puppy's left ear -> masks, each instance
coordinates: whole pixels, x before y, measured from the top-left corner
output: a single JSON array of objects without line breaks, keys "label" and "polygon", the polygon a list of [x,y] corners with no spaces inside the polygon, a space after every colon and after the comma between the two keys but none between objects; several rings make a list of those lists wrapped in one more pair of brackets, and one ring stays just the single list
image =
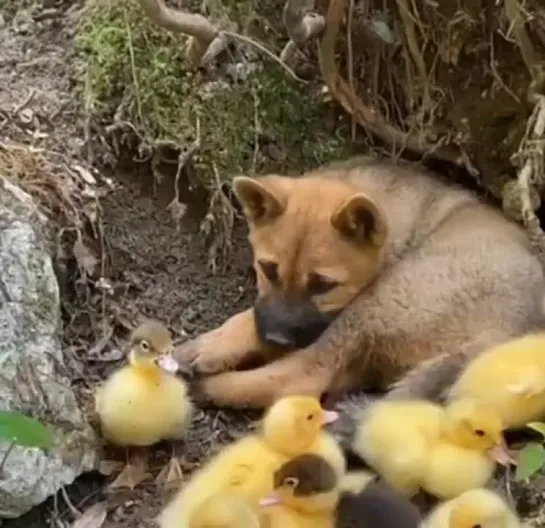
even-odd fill
[{"label": "puppy's left ear", "polygon": [[255,223],[260,223],[275,218],[284,212],[286,205],[287,197],[278,181],[278,176],[267,176],[257,179],[245,176],[238,176],[233,179],[233,189],[236,196],[243,209],[248,221]]},{"label": "puppy's left ear", "polygon": [[331,217],[331,224],[336,229],[344,236],[353,240],[357,243],[371,243],[377,246],[382,246],[386,241],[388,234],[387,220],[381,208],[371,199],[367,196],[360,193],[351,197],[336,210]]}]

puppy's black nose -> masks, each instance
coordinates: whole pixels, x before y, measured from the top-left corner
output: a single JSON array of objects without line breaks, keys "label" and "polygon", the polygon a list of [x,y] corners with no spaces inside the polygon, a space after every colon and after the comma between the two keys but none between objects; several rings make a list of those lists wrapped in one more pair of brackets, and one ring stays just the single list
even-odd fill
[{"label": "puppy's black nose", "polygon": [[296,344],[294,340],[286,336],[279,332],[270,331],[265,333],[264,340],[267,344],[278,347],[283,348],[295,348]]}]

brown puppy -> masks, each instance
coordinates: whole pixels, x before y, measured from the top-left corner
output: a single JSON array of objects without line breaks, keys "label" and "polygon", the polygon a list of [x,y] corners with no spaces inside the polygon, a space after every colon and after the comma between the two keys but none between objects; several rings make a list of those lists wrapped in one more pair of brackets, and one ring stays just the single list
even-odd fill
[{"label": "brown puppy", "polygon": [[420,525],[421,517],[418,508],[407,499],[400,496],[383,483],[372,481],[368,483],[358,492],[340,491],[335,473],[327,461],[321,457],[313,454],[303,454],[287,462],[274,473],[274,490],[272,495],[264,500],[263,504],[285,503],[298,501],[302,504],[308,502],[308,511],[331,511],[335,526],[339,528],[349,528],[362,526],[392,528],[416,528]]},{"label": "brown puppy", "polygon": [[[248,220],[259,294],[255,306],[230,318],[222,326],[180,346],[175,353],[179,361],[208,376],[198,381],[198,392],[218,405],[264,407],[284,395],[298,393],[316,395],[353,388],[384,389],[414,367],[434,358],[488,345],[519,334],[541,321],[540,305],[544,290],[543,272],[522,229],[493,208],[483,204],[469,191],[446,185],[418,168],[361,158],[327,167],[298,178],[271,175],[259,178],[237,177],[232,184]],[[419,371],[403,389],[415,394],[436,389],[437,382]],[[265,357],[269,364],[248,371],[233,371],[238,365],[258,354]],[[452,367],[431,366],[435,377],[451,377],[462,363],[458,358]]]}]

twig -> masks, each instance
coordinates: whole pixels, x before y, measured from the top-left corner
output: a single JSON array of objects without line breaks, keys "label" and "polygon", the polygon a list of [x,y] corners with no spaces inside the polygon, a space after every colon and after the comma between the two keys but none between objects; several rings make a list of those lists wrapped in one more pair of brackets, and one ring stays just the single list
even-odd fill
[{"label": "twig", "polygon": [[0,462],[0,475],[3,475],[4,468],[8,458],[11,453],[16,445],[16,444],[17,443],[12,441],[8,447],[2,458]]},{"label": "twig", "polygon": [[242,41],[255,47],[263,52],[273,60],[279,64],[291,77],[300,82],[304,83],[308,82],[298,76],[281,58],[277,56],[260,43],[250,38],[243,35],[228,31],[223,31],[223,34]]},{"label": "twig", "polygon": [[490,65],[491,71],[494,77],[500,86],[514,99],[517,104],[520,104],[521,102],[518,96],[506,85],[497,69],[495,55],[494,37],[492,36],[490,39]]},{"label": "twig", "polygon": [[429,94],[427,82],[427,75],[425,63],[422,55],[419,49],[418,45],[414,19],[417,16],[411,14],[407,0],[396,0],[405,31],[405,35],[409,52],[416,66],[422,84],[423,94],[422,106],[425,110],[429,105]]},{"label": "twig", "polygon": [[319,36],[325,30],[325,19],[321,16],[313,12],[314,6],[314,0],[287,0],[283,9],[283,23],[290,39],[280,54],[280,58],[283,62],[290,63],[297,50],[310,40]]},{"label": "twig", "polygon": [[65,486],[62,486],[60,490],[66,505],[76,519],[82,515],[82,512],[77,509],[70,500],[65,488]]},{"label": "twig", "polygon": [[136,68],[132,38],[132,34],[130,26],[127,15],[126,9],[124,9],[124,19],[127,33],[129,53],[131,65],[131,72],[133,80],[135,90],[135,94],[137,109],[138,116],[142,124],[143,121],[142,106],[140,98],[140,94],[139,83],[136,72]]},{"label": "twig", "polygon": [[259,120],[259,97],[256,91],[252,89],[252,93],[254,102],[254,149],[252,165],[252,174],[255,174],[259,152],[259,137],[261,133],[261,128]]},{"label": "twig", "polygon": [[[347,36],[348,80],[351,92],[352,100],[354,100],[356,96],[354,78],[353,50],[352,41],[352,27],[354,3],[354,0],[349,0],[348,14],[347,21],[347,29],[346,27]],[[356,138],[356,120],[354,114],[351,117],[351,136],[353,142]]]},{"label": "twig", "polygon": [[179,220],[184,214],[186,210],[186,206],[180,201],[179,182],[183,170],[187,163],[200,148],[201,144],[200,120],[198,116],[197,117],[195,131],[196,137],[192,144],[186,149],[180,149],[180,153],[178,157],[177,171],[175,176],[174,189],[174,197],[167,207],[175,218],[175,220]]},{"label": "twig", "polygon": [[522,17],[522,10],[519,4],[518,0],[505,0],[505,13],[510,22],[510,31],[512,30],[514,36],[520,49],[523,59],[534,80],[539,74],[541,60],[539,55],[535,50],[530,38],[524,26],[524,21]]}]

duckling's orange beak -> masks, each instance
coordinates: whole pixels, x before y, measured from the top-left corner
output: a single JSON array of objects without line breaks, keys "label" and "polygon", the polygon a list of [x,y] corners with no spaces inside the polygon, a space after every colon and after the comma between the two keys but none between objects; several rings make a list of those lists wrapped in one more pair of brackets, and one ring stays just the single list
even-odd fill
[{"label": "duckling's orange beak", "polygon": [[271,495],[264,497],[259,500],[259,506],[264,507],[274,506],[280,504],[281,500],[278,496],[274,495]]},{"label": "duckling's orange beak", "polygon": [[508,466],[512,464],[516,465],[516,461],[514,459],[511,455],[507,447],[503,441],[497,445],[489,450],[488,453],[491,458],[499,464],[504,466]]},{"label": "duckling's orange beak", "polygon": [[335,411],[325,410],[323,412],[323,424],[325,425],[330,424],[336,421],[339,417],[339,413]]}]

